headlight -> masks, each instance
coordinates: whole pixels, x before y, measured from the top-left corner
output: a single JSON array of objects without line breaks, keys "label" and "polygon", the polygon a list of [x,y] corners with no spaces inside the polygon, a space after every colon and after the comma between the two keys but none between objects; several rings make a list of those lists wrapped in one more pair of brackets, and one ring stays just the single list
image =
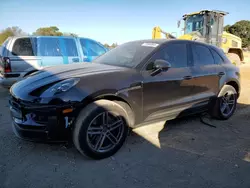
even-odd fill
[{"label": "headlight", "polygon": [[41,97],[50,97],[57,94],[68,91],[71,88],[77,84],[80,80],[79,78],[71,78],[69,79],[64,80],[60,82],[59,82],[52,86],[42,93]]}]

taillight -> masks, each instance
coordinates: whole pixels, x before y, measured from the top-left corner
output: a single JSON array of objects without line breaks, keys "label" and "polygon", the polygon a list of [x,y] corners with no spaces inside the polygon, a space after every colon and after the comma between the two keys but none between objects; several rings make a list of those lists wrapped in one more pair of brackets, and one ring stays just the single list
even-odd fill
[{"label": "taillight", "polygon": [[7,57],[3,57],[2,59],[3,63],[4,73],[7,73],[11,72],[11,63],[9,58]]}]

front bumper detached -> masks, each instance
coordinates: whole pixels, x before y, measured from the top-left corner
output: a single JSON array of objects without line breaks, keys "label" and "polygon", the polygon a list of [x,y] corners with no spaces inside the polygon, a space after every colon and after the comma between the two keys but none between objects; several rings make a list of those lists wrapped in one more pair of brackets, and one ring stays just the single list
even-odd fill
[{"label": "front bumper detached", "polygon": [[47,142],[54,141],[65,141],[69,139],[71,131],[71,126],[74,120],[77,115],[77,111],[76,105],[71,104],[59,105],[40,105],[28,104],[17,100],[12,97],[9,101],[11,114],[13,131],[17,136],[26,140],[39,141]]}]

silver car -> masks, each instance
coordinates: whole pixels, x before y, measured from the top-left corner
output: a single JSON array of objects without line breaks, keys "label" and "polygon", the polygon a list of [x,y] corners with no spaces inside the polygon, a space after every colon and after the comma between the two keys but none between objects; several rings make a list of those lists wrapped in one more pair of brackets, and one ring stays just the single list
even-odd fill
[{"label": "silver car", "polygon": [[107,50],[103,45],[96,41],[91,39],[85,38],[74,37],[54,36],[29,36],[25,37],[11,37],[6,40],[2,45],[0,49],[0,86],[6,87],[10,87],[14,83],[24,78],[28,75],[32,73],[45,67],[66,64],[84,62],[91,62],[95,58],[101,55],[107,51]]}]

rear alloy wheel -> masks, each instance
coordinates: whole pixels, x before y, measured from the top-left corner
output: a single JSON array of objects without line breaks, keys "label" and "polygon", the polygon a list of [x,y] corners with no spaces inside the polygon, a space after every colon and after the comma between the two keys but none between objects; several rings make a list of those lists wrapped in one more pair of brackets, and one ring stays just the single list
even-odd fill
[{"label": "rear alloy wheel", "polygon": [[236,98],[235,100],[236,96],[232,91],[229,91],[225,93],[224,96],[221,97],[220,104],[220,110],[223,115],[224,117],[225,115],[225,117],[230,115],[234,109],[236,104]]},{"label": "rear alloy wheel", "polygon": [[118,104],[114,102],[106,100],[99,100],[89,105],[81,111],[77,119],[73,132],[73,140],[76,147],[81,153],[95,159],[100,159],[108,157],[112,155],[118,151],[122,146],[127,136],[128,132],[128,126],[127,119],[128,121],[128,116],[125,110]]},{"label": "rear alloy wheel", "polygon": [[212,116],[213,116],[218,119],[225,120],[230,118],[234,113],[236,108],[237,102],[237,93],[234,87],[233,87],[229,85],[225,85],[221,90],[215,102],[215,104],[212,110]]}]

